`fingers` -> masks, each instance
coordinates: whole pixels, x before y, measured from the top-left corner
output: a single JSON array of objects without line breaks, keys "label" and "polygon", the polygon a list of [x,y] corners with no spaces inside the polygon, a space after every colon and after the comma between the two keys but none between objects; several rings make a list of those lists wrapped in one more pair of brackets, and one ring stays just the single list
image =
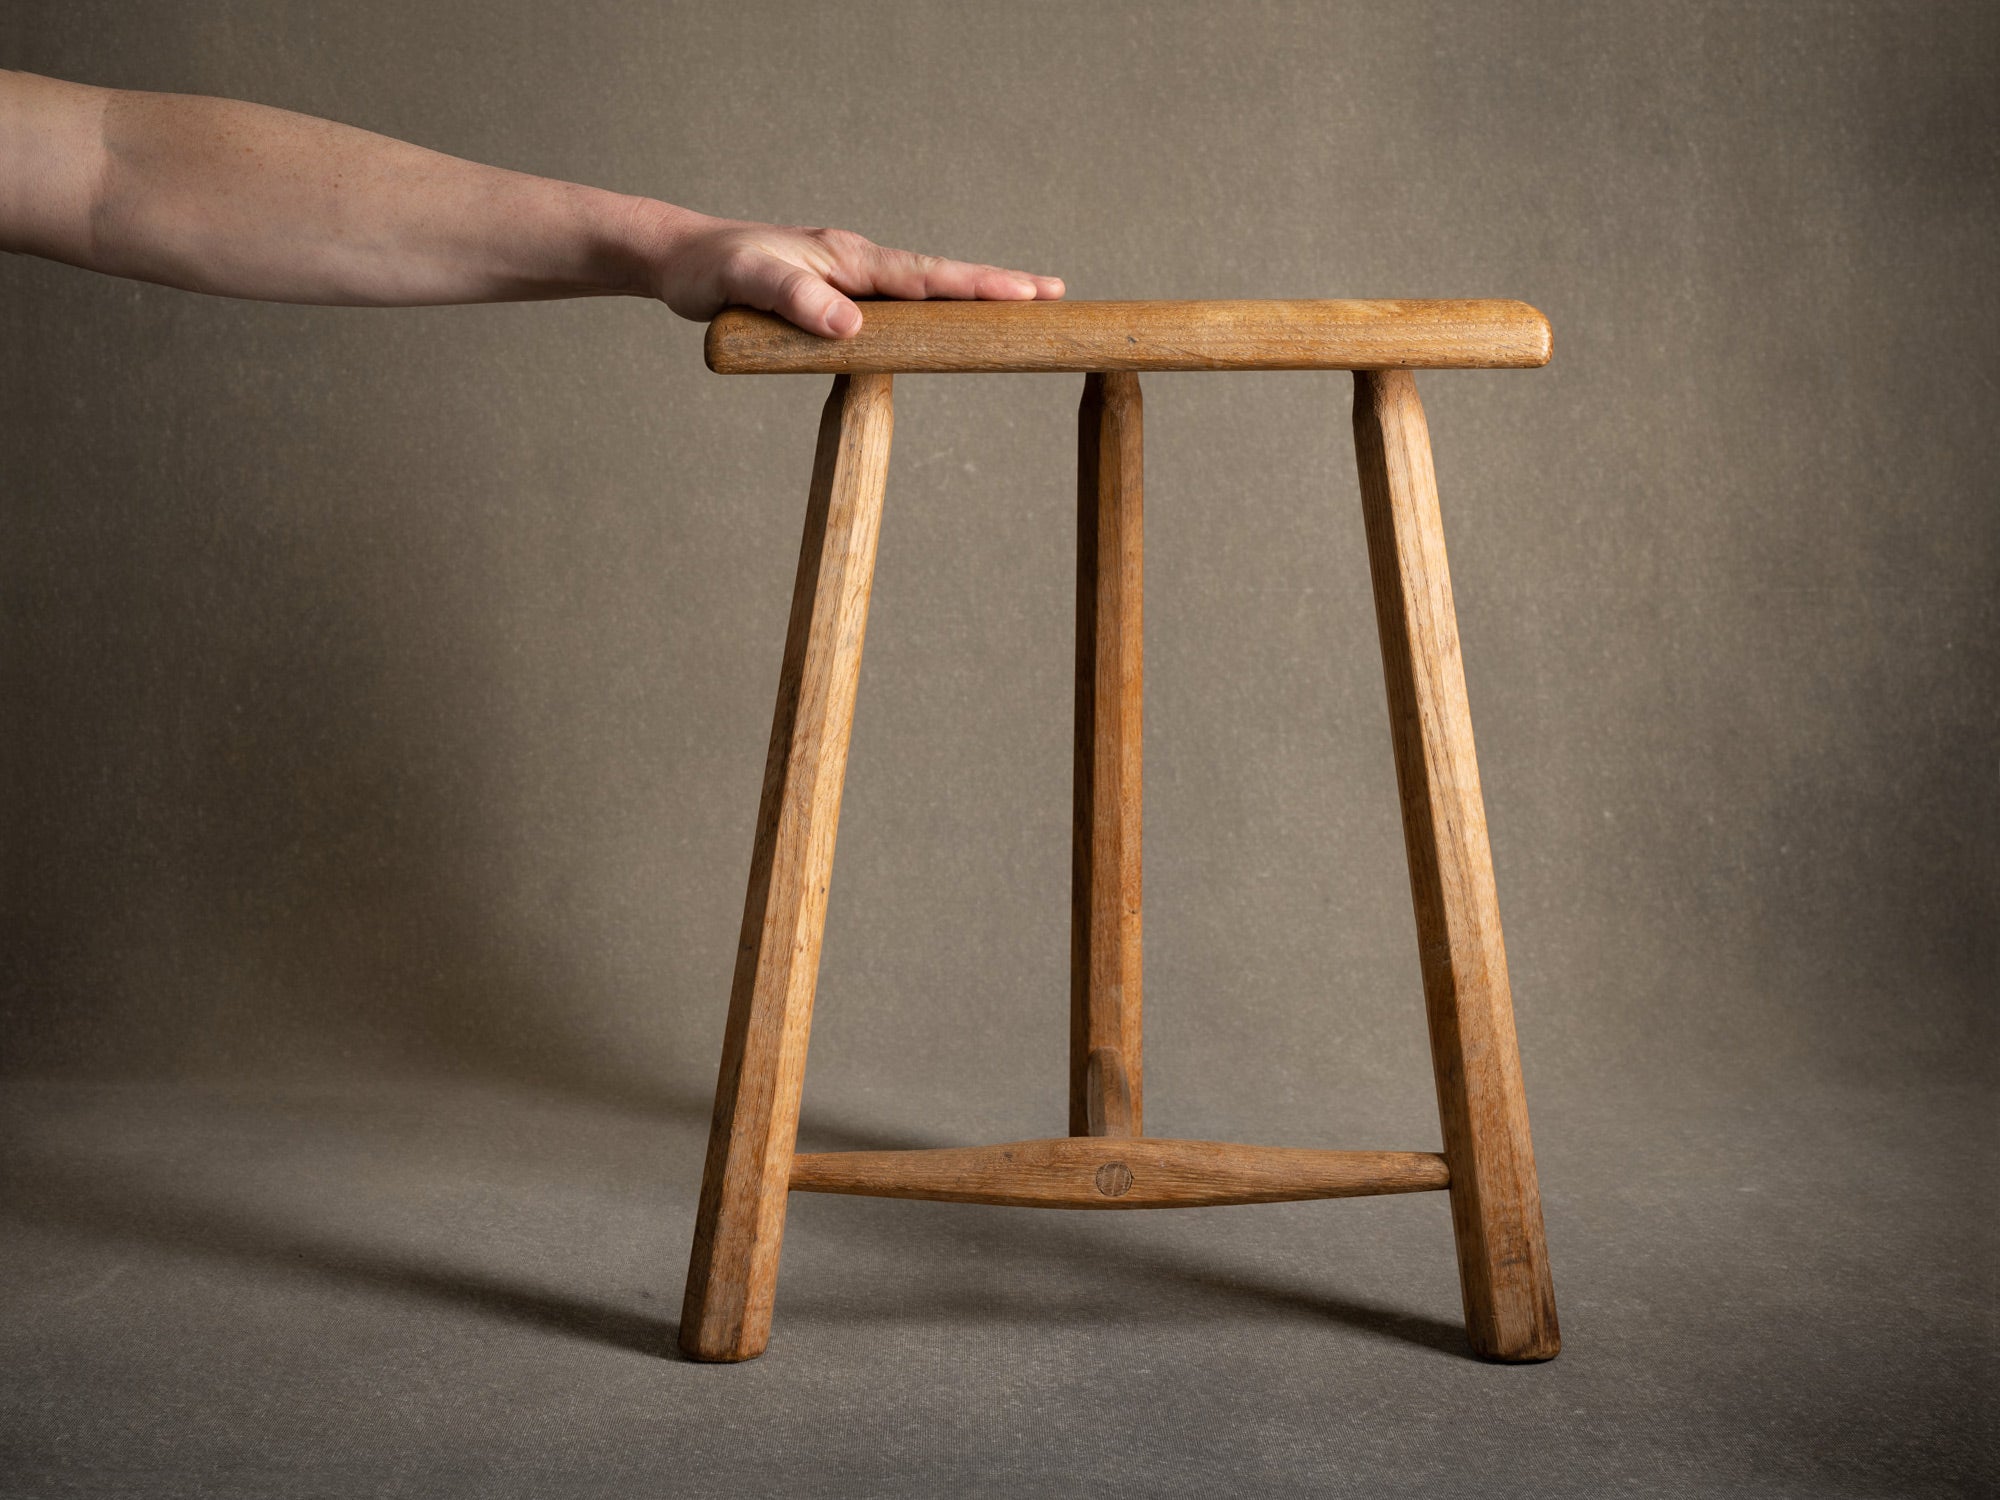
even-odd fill
[{"label": "fingers", "polygon": [[911,299],[1019,300],[1058,299],[1064,294],[1064,284],[1060,279],[867,244],[856,270],[867,277],[867,286],[849,290],[870,290],[887,296]]},{"label": "fingers", "polygon": [[778,314],[807,332],[825,337],[846,338],[860,332],[864,316],[851,297],[877,295],[903,299],[1028,300],[1061,298],[1065,286],[1060,279],[880,247],[858,235],[842,230],[781,231],[758,227],[754,238],[742,235],[717,261],[713,295],[718,306],[737,302]]}]

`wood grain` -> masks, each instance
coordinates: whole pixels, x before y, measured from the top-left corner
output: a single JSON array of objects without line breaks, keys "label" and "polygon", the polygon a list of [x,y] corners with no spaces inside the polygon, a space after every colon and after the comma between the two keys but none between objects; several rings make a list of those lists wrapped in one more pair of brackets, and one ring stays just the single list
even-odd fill
[{"label": "wood grain", "polygon": [[1476,1352],[1494,1360],[1525,1361],[1553,1358],[1560,1343],[1496,894],[1426,420],[1409,372],[1357,373],[1353,425],[1402,811],[1468,1334]]},{"label": "wood grain", "polygon": [[1062,1137],[991,1146],[929,1150],[801,1154],[792,1159],[792,1190],[1027,1207],[1085,1209],[1143,1209],[1264,1203],[1438,1190],[1449,1185],[1449,1171],[1442,1155],[1411,1152],[1346,1152],[1167,1139]]},{"label": "wood grain", "polygon": [[1071,934],[1070,1134],[1143,1135],[1142,970],[1142,893],[1143,571],[1142,398],[1136,374],[1088,375],[1079,411],[1077,617],[1076,625]]},{"label": "wood grain", "polygon": [[890,376],[864,375],[838,378],[824,408],[770,742],[680,1333],[680,1348],[694,1359],[728,1361],[757,1356],[768,1339],[839,808],[875,559],[893,420]]},{"label": "wood grain", "polygon": [[728,308],[711,323],[704,345],[708,366],[719,373],[961,372],[1448,368],[1516,368],[1546,365],[1552,348],[1547,318],[1525,303],[1509,300],[1320,300],[1205,301],[866,302],[862,332],[850,339],[832,340],[805,333],[779,317],[743,308]]},{"label": "wood grain", "polygon": [[1086,1129],[1071,1133],[1093,1137],[1130,1138],[1142,1133],[1135,1126],[1129,1073],[1119,1048],[1099,1047],[1091,1050],[1086,1067]]}]

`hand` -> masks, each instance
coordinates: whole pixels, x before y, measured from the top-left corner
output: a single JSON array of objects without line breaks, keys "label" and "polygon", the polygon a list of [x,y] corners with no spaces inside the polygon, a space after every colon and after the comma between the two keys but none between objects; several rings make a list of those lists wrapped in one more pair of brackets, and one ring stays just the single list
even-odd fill
[{"label": "hand", "polygon": [[685,318],[707,321],[727,305],[745,305],[776,313],[810,333],[837,338],[851,337],[860,330],[864,316],[851,297],[877,295],[903,299],[1035,300],[1061,298],[1065,286],[1060,279],[880,247],[853,231],[788,227],[712,218],[672,208],[662,225],[646,268],[652,294]]}]

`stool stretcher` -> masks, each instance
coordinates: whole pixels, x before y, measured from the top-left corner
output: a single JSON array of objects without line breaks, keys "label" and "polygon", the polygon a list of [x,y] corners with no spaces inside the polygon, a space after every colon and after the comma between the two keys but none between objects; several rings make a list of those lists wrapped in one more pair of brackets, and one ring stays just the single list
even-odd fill
[{"label": "stool stretcher", "polygon": [[1131,1209],[1254,1204],[1441,1190],[1451,1185],[1445,1158],[1435,1153],[1338,1151],[1157,1138],[1062,1137],[966,1148],[799,1154],[792,1159],[791,1190],[1038,1208]]}]

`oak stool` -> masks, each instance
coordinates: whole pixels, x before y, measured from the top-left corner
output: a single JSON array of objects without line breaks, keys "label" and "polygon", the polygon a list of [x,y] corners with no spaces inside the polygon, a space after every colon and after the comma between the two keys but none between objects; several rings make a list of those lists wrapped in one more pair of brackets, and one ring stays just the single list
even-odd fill
[{"label": "oak stool", "polygon": [[[810,1191],[1051,1208],[1129,1209],[1268,1202],[1448,1190],[1468,1336],[1475,1353],[1502,1362],[1551,1359],[1560,1343],[1496,897],[1427,430],[1413,369],[1541,367],[1551,356],[1547,319],[1519,301],[871,302],[858,337],[830,342],[745,308],[725,310],[706,335],[707,364],[716,372],[834,374],[822,417],[766,767],[679,1339],[694,1360],[739,1361],[760,1355],[768,1341],[788,1191]],[[1147,1138],[1141,1124],[1141,370],[1353,370],[1355,442],[1443,1139],[1443,1153],[1334,1151]],[[1067,1137],[968,1148],[794,1154],[832,856],[889,459],[895,372],[1081,372],[1069,1101]]]}]

